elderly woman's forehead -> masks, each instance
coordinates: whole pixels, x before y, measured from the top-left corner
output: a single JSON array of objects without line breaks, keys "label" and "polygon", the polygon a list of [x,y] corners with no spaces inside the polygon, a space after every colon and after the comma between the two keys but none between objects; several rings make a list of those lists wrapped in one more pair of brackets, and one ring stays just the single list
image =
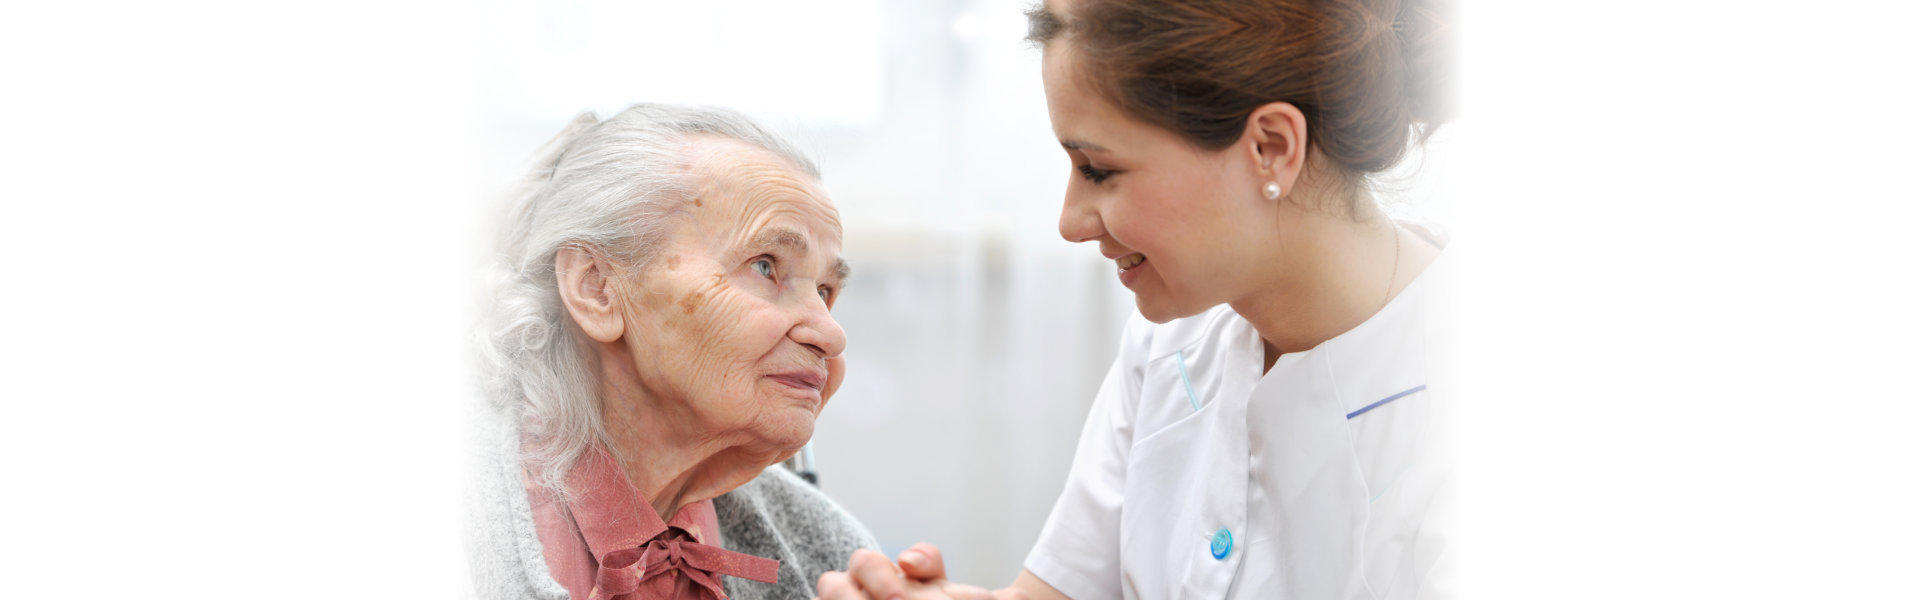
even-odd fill
[{"label": "elderly woman's forehead", "polygon": [[685,152],[688,157],[691,169],[694,173],[719,178],[729,175],[784,175],[798,180],[811,182],[812,177],[790,160],[774,152],[746,142],[726,137],[709,135],[696,135],[686,141]]},{"label": "elderly woman's forehead", "polygon": [[816,232],[838,239],[839,225],[838,210],[810,174],[783,156],[748,143],[716,136],[701,136],[690,140],[687,150],[690,160],[689,169],[694,191],[693,206],[719,210],[708,213],[710,217],[726,219],[735,228],[758,229],[765,217],[777,214],[804,215],[803,219],[822,219],[828,228]]},{"label": "elderly woman's forehead", "polygon": [[729,204],[739,200],[763,201],[781,199],[798,201],[832,211],[834,205],[811,175],[780,155],[745,143],[731,140],[701,141],[693,153],[689,175],[698,200],[702,202],[718,200]]},{"label": "elderly woman's forehead", "polygon": [[795,199],[805,198],[833,213],[833,204],[810,174],[783,156],[748,143],[726,138],[704,136],[688,141],[689,175],[696,194],[702,200],[751,198],[761,200],[778,198]]}]

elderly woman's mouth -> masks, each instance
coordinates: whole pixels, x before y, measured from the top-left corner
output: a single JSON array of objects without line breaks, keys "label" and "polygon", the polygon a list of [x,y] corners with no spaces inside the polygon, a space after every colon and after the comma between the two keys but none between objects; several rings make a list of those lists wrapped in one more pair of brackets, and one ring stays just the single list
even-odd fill
[{"label": "elderly woman's mouth", "polygon": [[768,377],[782,384],[799,389],[818,391],[824,386],[827,377],[825,372],[801,370],[769,375]]}]

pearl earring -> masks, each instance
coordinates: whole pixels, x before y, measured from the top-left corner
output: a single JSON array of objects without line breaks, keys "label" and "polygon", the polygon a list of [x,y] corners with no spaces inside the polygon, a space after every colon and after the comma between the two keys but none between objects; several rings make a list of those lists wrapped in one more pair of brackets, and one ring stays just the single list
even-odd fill
[{"label": "pearl earring", "polygon": [[1276,200],[1282,195],[1282,189],[1279,183],[1270,181],[1266,183],[1263,189],[1264,197],[1268,200]]}]

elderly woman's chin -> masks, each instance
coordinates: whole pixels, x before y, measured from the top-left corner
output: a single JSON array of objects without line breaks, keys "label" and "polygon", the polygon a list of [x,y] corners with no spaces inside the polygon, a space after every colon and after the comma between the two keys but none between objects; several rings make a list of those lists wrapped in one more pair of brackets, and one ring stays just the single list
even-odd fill
[{"label": "elderly woman's chin", "polygon": [[756,389],[757,423],[754,428],[768,447],[776,450],[776,462],[789,458],[812,439],[816,420],[837,389],[845,374],[844,363],[838,357],[824,361],[822,365],[788,368],[767,368]]},{"label": "elderly woman's chin", "polygon": [[773,457],[769,464],[777,463],[790,458],[811,440],[814,429],[814,420],[810,418],[802,418],[780,419],[770,427],[763,441],[772,451]]},{"label": "elderly woman's chin", "polygon": [[768,399],[769,404],[779,407],[764,412],[754,429],[759,433],[759,441],[776,457],[770,462],[777,462],[787,459],[797,452],[812,439],[818,414],[825,402],[817,393],[807,397],[787,391],[775,391],[776,396]]}]

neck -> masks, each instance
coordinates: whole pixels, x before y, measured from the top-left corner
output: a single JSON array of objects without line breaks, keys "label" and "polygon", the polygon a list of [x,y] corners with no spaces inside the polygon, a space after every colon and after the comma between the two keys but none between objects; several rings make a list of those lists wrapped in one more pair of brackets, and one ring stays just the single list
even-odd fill
[{"label": "neck", "polygon": [[1260,334],[1266,347],[1265,369],[1270,369],[1280,355],[1308,350],[1354,328],[1376,314],[1437,256],[1437,251],[1418,237],[1403,231],[1377,210],[1369,210],[1357,220],[1341,215],[1320,214],[1287,220],[1295,226],[1280,233],[1273,255],[1287,268],[1272,270],[1285,275],[1259,282],[1241,299],[1229,303],[1237,313],[1248,320]]},{"label": "neck", "polygon": [[777,461],[778,457],[752,455],[732,436],[708,434],[680,404],[659,401],[662,395],[641,385],[632,369],[632,357],[618,341],[601,347],[601,419],[612,445],[611,454],[639,495],[666,521],[688,505],[711,499],[749,482],[764,467]]}]

